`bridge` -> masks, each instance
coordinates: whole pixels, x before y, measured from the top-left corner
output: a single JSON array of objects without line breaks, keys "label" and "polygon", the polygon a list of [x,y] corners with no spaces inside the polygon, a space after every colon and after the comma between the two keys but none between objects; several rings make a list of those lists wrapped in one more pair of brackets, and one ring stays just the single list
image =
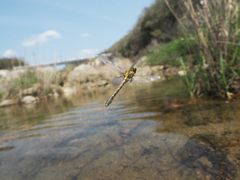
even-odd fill
[{"label": "bridge", "polygon": [[88,60],[96,57],[91,57],[91,58],[75,59],[60,61],[53,62],[49,63],[45,63],[36,65],[32,65],[17,67],[17,69],[33,68],[38,67],[53,67],[59,65],[65,65],[79,63],[84,63],[90,61]]},{"label": "bridge", "polygon": [[[99,56],[97,55],[95,56],[86,58],[74,59],[59,61],[49,63],[45,63],[36,65],[32,65],[22,66],[15,67],[15,69],[22,69],[29,68],[44,67],[54,67],[58,65],[65,65],[79,63],[85,63],[92,59],[95,59]],[[110,53],[105,53],[100,55],[103,56],[108,57],[108,58],[112,56],[112,54]]]},{"label": "bridge", "polygon": [[[88,60],[92,58],[86,58],[82,59],[76,59],[61,61],[49,63],[46,63],[38,65],[36,66],[40,67],[53,66],[60,65],[64,65],[78,63],[83,63],[88,61],[90,61]],[[93,58],[95,58],[94,56]]]},{"label": "bridge", "polygon": [[[59,65],[66,65],[78,63],[85,63],[92,59],[95,59],[99,56],[92,56],[94,57],[82,58],[78,59],[74,59],[59,61],[49,63],[45,63],[36,65],[32,65],[22,66],[14,67],[17,69],[33,68],[40,67],[53,67]],[[101,54],[101,56],[110,57],[111,57],[111,53],[104,53],[106,54]]]}]

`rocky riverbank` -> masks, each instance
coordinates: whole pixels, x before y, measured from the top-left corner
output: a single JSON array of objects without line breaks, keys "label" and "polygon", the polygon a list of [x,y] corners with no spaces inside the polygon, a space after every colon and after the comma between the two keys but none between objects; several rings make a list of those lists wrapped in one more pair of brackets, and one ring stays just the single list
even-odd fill
[{"label": "rocky riverbank", "polygon": [[[23,70],[16,70],[10,71],[4,70],[0,71],[0,80],[2,85],[0,88],[0,107],[5,107],[19,104],[21,105],[56,99],[63,97],[65,98],[69,98],[76,93],[80,93],[88,91],[94,91],[101,87],[107,86],[111,86],[113,84],[111,82],[113,78],[121,75],[120,73],[113,69],[101,63],[100,60],[96,59],[88,62],[87,64],[81,64],[70,70],[67,67],[66,70],[57,72],[52,70],[43,69],[43,68]],[[159,75],[164,79],[173,74],[176,74],[179,70],[176,68],[168,68],[164,66],[148,66],[141,62],[142,66],[137,67],[137,75]],[[115,59],[114,61],[118,64],[123,67],[130,67],[131,63],[129,59],[120,59],[122,60]],[[30,80],[32,84],[28,84]]]}]

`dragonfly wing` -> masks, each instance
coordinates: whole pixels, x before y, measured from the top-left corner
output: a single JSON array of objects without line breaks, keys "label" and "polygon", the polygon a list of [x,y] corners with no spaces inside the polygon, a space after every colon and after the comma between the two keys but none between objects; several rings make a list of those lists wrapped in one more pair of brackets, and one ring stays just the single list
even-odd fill
[{"label": "dragonfly wing", "polygon": [[142,84],[152,82],[160,79],[161,77],[160,76],[152,75],[150,76],[134,76],[133,81],[134,83],[138,83]]},{"label": "dragonfly wing", "polygon": [[116,70],[121,71],[119,72],[125,73],[126,72],[125,69],[122,68],[117,65],[114,64],[105,57],[101,56],[99,56],[99,59],[105,64]]},{"label": "dragonfly wing", "polygon": [[138,60],[140,59],[138,59],[134,61],[130,68],[130,69],[136,66],[137,66],[137,63],[138,65],[140,61]]},{"label": "dragonfly wing", "polygon": [[113,84],[119,84],[123,81],[124,77],[125,76],[119,76],[121,77],[114,78],[112,81]]}]

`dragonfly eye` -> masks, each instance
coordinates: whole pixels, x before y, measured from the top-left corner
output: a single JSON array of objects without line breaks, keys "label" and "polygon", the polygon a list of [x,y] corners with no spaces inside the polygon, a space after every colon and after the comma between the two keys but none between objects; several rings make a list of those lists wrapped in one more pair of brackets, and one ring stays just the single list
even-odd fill
[{"label": "dragonfly eye", "polygon": [[131,71],[133,71],[135,74],[137,69],[136,68],[132,68]]}]

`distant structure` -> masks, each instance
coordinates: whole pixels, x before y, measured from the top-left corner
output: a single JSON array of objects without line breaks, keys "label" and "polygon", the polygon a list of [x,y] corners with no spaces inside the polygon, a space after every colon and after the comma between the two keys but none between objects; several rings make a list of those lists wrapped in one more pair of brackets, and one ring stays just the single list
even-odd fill
[{"label": "distant structure", "polygon": [[[29,68],[44,67],[52,67],[60,65],[66,65],[80,63],[85,63],[92,59],[95,59],[99,56],[97,55],[98,56],[88,57],[90,58],[75,59],[60,61],[49,63],[45,63],[36,65],[20,66],[14,68],[17,69],[22,69]],[[111,57],[112,54],[110,53],[103,53],[105,54],[101,54],[101,56],[110,57]]]},{"label": "distant structure", "polygon": [[[51,67],[59,65],[65,65],[77,63],[84,63],[88,61],[89,61],[90,58],[86,58],[82,59],[75,59],[60,61],[48,63],[39,64],[37,65],[32,65],[22,66],[14,67],[17,69],[34,68],[39,67]],[[94,56],[93,58],[95,58]]]}]

